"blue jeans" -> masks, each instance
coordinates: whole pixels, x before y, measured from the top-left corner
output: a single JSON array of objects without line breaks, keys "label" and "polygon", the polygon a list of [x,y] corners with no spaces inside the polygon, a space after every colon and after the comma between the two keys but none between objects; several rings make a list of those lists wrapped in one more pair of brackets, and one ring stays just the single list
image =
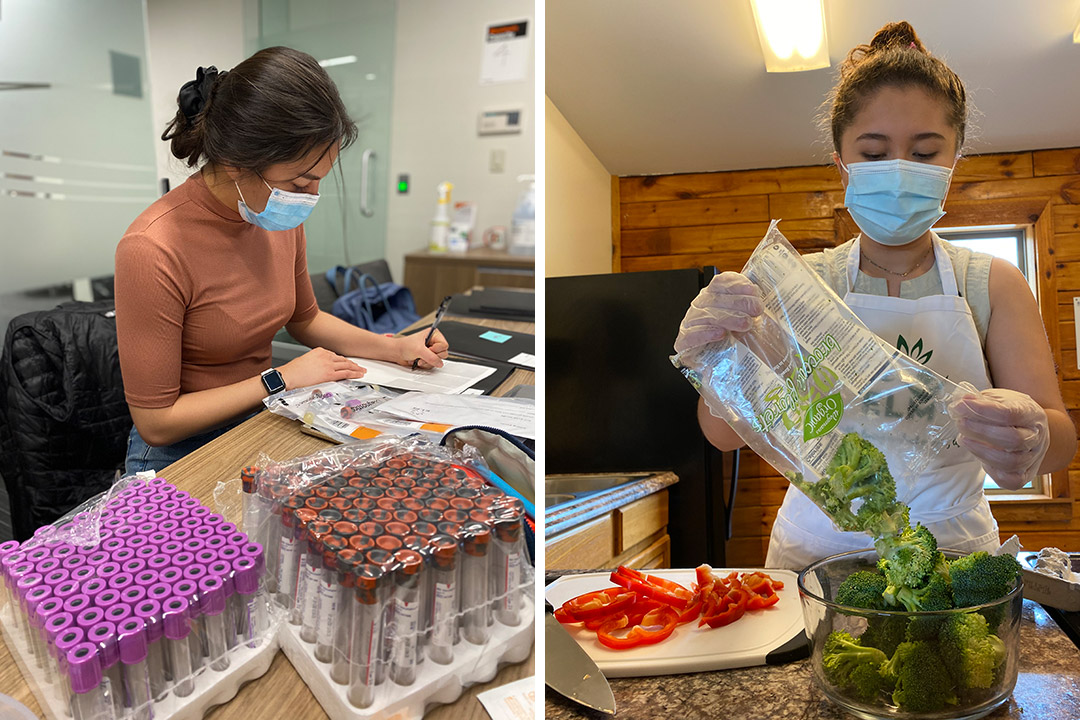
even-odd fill
[{"label": "blue jeans", "polygon": [[154,447],[149,445],[143,440],[134,425],[129,434],[125,464],[125,475],[131,475],[151,469],[159,471],[227,432],[254,415],[254,413],[225,426],[196,435],[170,445]]}]

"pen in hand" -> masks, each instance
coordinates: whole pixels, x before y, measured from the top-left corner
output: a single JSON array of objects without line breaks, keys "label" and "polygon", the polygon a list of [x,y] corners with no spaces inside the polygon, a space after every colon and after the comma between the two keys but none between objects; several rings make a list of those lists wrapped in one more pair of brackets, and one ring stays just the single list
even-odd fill
[{"label": "pen in hand", "polygon": [[[433,321],[425,340],[425,347],[430,347],[431,342],[434,333],[443,316],[448,308],[451,300],[451,296],[445,296],[437,310]],[[412,364],[412,371],[417,370],[421,358],[415,358]]]}]

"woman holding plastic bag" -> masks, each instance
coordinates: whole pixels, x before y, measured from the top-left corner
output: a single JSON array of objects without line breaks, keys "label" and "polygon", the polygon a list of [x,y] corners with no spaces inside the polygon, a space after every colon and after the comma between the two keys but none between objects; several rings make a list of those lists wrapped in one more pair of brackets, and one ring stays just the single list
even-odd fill
[{"label": "woman holding plastic bag", "polygon": [[[946,452],[904,492],[898,482],[899,499],[911,507],[911,523],[921,522],[933,532],[941,546],[967,552],[998,549],[998,530],[982,488],[983,470],[1005,488],[1018,489],[1039,474],[1066,468],[1077,449],[1076,429],[1065,410],[1037,306],[1022,273],[1005,261],[949,245],[929,229],[945,214],[942,208],[964,137],[967,111],[964,83],[943,61],[929,54],[907,22],[885,25],[870,42],[849,52],[831,97],[830,125],[835,161],[846,191],[845,204],[863,233],[842,246],[803,258],[863,322],[887,343],[907,352],[918,346],[912,357],[955,383],[968,382],[975,390],[953,401],[947,410],[959,429],[958,447]],[[869,534],[841,531],[803,492],[789,488],[772,530],[766,566],[801,569],[812,561],[841,552],[872,547]],[[741,273],[720,273],[694,300],[681,325],[674,349],[680,354],[750,328],[764,310],[758,287]],[[725,451],[744,445],[743,440],[701,401],[698,414],[703,433],[717,447]]]}]

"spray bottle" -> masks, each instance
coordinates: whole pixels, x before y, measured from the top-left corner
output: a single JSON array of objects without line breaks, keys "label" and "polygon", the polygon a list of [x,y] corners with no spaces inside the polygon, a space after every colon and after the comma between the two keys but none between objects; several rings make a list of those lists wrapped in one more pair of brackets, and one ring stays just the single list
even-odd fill
[{"label": "spray bottle", "polygon": [[431,236],[428,250],[435,252],[445,252],[448,247],[448,239],[450,228],[450,208],[452,184],[444,181],[437,186],[438,202],[436,212],[431,224]]},{"label": "spray bottle", "polygon": [[533,175],[522,175],[518,177],[518,182],[528,182],[527,188],[520,196],[512,217],[509,253],[515,255],[535,255],[535,180]]}]

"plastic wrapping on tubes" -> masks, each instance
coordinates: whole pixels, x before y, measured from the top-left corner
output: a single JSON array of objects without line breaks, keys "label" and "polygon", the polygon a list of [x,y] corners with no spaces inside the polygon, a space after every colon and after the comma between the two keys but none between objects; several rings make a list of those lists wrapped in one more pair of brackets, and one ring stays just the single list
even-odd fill
[{"label": "plastic wrapping on tubes", "polygon": [[242,473],[244,527],[257,543],[267,548],[265,583],[289,619],[281,632],[293,634],[355,711],[373,711],[450,668],[459,654],[487,646],[510,629],[522,628],[532,621],[532,571],[523,543],[523,502],[486,483],[476,468],[484,462],[476,451],[449,449],[416,437],[394,437],[336,447],[293,461],[278,464],[265,458]]},{"label": "plastic wrapping on tubes", "polygon": [[48,715],[79,720],[121,718],[160,720],[174,715],[222,682],[233,664],[244,664],[267,649],[266,667],[273,652],[276,627],[273,607],[262,580],[266,559],[264,551],[235,526],[162,478],[128,477],[21,544],[13,541],[0,545],[0,619],[9,648]]}]

